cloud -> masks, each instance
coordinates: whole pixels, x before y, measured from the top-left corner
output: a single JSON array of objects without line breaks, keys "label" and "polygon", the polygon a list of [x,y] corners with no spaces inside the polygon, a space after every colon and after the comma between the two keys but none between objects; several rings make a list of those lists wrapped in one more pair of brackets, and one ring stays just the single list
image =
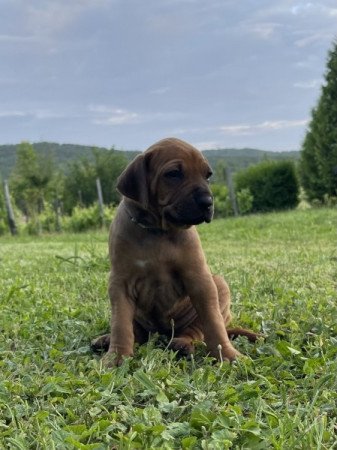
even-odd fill
[{"label": "cloud", "polygon": [[0,43],[30,43],[36,40],[34,36],[19,35],[1,34],[0,35]]},{"label": "cloud", "polygon": [[0,119],[3,118],[13,118],[26,117],[28,114],[26,112],[17,110],[10,110],[6,111],[6,110],[4,111],[0,111]]},{"label": "cloud", "polygon": [[35,119],[41,120],[56,119],[67,118],[72,119],[76,117],[80,117],[80,115],[76,113],[65,114],[62,112],[57,112],[57,111],[45,108],[36,108],[38,109],[33,108],[29,109],[16,109],[0,110],[0,119],[18,118]]},{"label": "cloud", "polygon": [[208,141],[196,142],[192,144],[195,147],[200,150],[213,150],[221,147],[221,145],[217,142],[213,140],[214,141]]},{"label": "cloud", "polygon": [[231,135],[246,135],[255,134],[263,132],[271,132],[286,129],[288,128],[301,127],[305,126],[308,122],[308,119],[304,119],[302,120],[285,120],[271,121],[267,121],[257,124],[249,124],[227,125],[222,126],[218,129],[223,133]]},{"label": "cloud", "polygon": [[278,23],[272,22],[260,22],[256,23],[246,24],[244,28],[250,33],[262,39],[268,39],[272,36],[274,35],[276,30],[282,26]]},{"label": "cloud", "polygon": [[320,79],[312,79],[314,80],[310,80],[301,82],[297,82],[293,84],[294,87],[304,89],[313,89],[318,87],[322,84],[322,80]]},{"label": "cloud", "polygon": [[337,8],[329,8],[328,13],[328,15],[332,17],[336,17],[337,15]]},{"label": "cloud", "polygon": [[307,47],[305,46],[311,45],[317,42],[324,41],[330,41],[331,39],[331,33],[327,32],[316,32],[318,33],[311,34],[295,41],[295,45],[300,48]]},{"label": "cloud", "polygon": [[43,35],[50,36],[67,28],[74,24],[81,16],[84,13],[91,10],[96,11],[114,2],[114,0],[74,0],[70,1],[66,0],[42,0],[28,3],[23,6],[23,12],[25,19],[24,27],[33,35]]},{"label": "cloud", "polygon": [[170,90],[170,87],[166,86],[161,87],[156,89],[151,90],[150,93],[156,95],[162,95],[166,93]]},{"label": "cloud", "polygon": [[88,110],[96,116],[92,121],[94,124],[101,125],[111,125],[113,126],[127,124],[138,123],[140,120],[140,116],[138,113],[129,111],[124,109],[110,107],[105,105],[89,105]]},{"label": "cloud", "polygon": [[303,1],[291,7],[290,11],[294,15],[315,14],[315,15],[320,14],[324,16],[331,17],[335,17],[337,14],[337,8],[324,5],[322,2],[313,2]]}]

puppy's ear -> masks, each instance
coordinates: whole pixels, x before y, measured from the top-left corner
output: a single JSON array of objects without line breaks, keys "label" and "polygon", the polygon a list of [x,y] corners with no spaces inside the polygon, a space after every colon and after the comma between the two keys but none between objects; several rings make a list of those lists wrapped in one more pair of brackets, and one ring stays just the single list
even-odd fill
[{"label": "puppy's ear", "polygon": [[147,178],[149,157],[145,154],[141,154],[136,157],[126,168],[119,177],[117,181],[117,189],[122,195],[135,201],[141,204],[145,208],[147,208],[149,198],[148,189],[148,183]]}]

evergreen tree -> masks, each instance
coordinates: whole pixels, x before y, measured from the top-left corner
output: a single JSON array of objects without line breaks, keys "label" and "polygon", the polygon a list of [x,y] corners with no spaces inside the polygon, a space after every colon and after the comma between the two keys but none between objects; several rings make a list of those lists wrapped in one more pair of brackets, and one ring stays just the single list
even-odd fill
[{"label": "evergreen tree", "polygon": [[327,70],[325,76],[325,84],[323,85],[321,95],[316,108],[312,111],[312,118],[302,146],[300,166],[300,172],[303,186],[310,200],[315,199],[323,200],[325,195],[334,196],[337,194],[337,40],[328,55]]}]

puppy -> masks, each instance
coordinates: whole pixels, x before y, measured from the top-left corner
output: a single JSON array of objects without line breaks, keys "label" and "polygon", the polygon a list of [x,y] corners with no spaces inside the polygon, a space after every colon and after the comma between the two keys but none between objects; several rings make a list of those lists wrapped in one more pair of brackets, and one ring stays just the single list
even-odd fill
[{"label": "puppy", "polygon": [[111,270],[109,281],[109,294],[111,302],[111,332],[94,340],[92,345],[95,350],[104,349],[108,351],[104,361],[108,366],[121,364],[124,356],[132,356],[135,342],[144,343],[151,331],[170,336],[174,331],[174,335],[169,348],[189,356],[194,350],[194,341],[205,341],[209,353],[216,358],[233,361],[239,354],[229,339],[229,335],[245,335],[252,341],[256,341],[258,334],[238,328],[230,330],[225,329],[231,319],[230,306],[230,294],[228,286],[222,277],[210,273],[195,225],[211,221],[213,214],[213,198],[209,185],[212,170],[200,152],[186,142],[173,138],[159,141],[129,164],[118,180],[117,189],[123,196],[110,230],[109,247]]}]

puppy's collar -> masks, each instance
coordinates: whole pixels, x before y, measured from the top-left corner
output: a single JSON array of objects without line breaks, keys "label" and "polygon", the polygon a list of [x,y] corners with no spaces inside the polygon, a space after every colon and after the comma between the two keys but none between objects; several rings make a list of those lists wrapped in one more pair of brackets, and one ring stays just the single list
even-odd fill
[{"label": "puppy's collar", "polygon": [[164,234],[167,232],[166,231],[160,228],[154,226],[138,219],[127,210],[126,211],[128,216],[131,222],[135,224],[141,228],[146,230],[152,233],[157,234]]}]

